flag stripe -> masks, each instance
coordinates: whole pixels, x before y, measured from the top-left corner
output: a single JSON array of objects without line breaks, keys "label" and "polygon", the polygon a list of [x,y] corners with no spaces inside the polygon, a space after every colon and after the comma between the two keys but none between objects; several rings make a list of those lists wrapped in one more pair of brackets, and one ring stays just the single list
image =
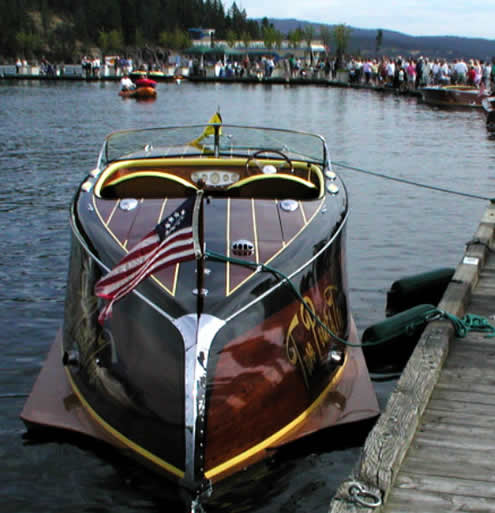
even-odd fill
[{"label": "flag stripe", "polygon": [[141,270],[141,268],[136,271],[129,280],[121,280],[112,290],[112,292],[105,295],[99,294],[99,296],[109,299],[116,295],[121,297],[132,290],[134,288],[145,278],[153,272],[172,264],[175,257],[175,263],[194,257],[193,245],[189,240],[183,251],[179,252],[176,247],[174,248],[165,248],[163,252],[157,253]]},{"label": "flag stripe", "polygon": [[[161,249],[163,249],[162,244],[155,243],[147,255],[124,262],[124,260],[97,284],[95,289],[98,296],[109,299],[108,296],[113,294],[123,283],[121,282],[127,282],[133,279],[137,273],[144,271],[153,260],[162,254]],[[192,244],[193,242],[191,229],[186,228],[177,232],[167,239],[166,247],[172,250],[181,246],[187,243]]]},{"label": "flag stripe", "polygon": [[[196,256],[198,249],[197,223],[193,214],[195,198],[191,197],[184,202],[181,206],[168,216],[147,235],[105,276],[98,281],[95,286],[95,294],[99,297],[109,300],[100,312],[99,319],[101,323],[111,315],[113,304],[130,292],[143,280],[151,274],[167,266],[192,259]],[[201,202],[201,194],[195,200]]]}]

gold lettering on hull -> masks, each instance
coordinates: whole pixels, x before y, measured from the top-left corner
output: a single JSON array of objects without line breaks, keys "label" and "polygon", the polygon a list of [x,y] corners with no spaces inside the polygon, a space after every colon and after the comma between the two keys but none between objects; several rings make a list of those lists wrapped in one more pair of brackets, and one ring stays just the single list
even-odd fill
[{"label": "gold lettering on hull", "polygon": [[[329,331],[337,336],[342,333],[345,325],[344,314],[336,299],[337,291],[336,286],[327,286],[323,292],[323,303],[321,311],[317,311],[313,301],[308,295],[303,298],[306,305],[301,304],[299,308],[290,321],[285,340],[286,352],[289,362],[300,370],[307,390],[309,389],[311,377],[316,371],[320,367],[326,362],[330,346],[333,338]],[[328,331],[316,321],[316,314]]]}]

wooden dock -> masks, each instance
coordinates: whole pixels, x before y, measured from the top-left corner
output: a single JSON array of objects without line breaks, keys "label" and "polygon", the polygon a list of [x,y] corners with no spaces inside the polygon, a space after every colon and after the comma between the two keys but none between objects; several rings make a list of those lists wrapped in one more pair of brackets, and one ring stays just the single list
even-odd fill
[{"label": "wooden dock", "polygon": [[[452,322],[447,320],[437,320],[429,323],[389,399],[385,409],[365,442],[360,459],[352,473],[340,486],[330,504],[329,513],[400,513],[495,512],[495,338],[489,338],[483,333],[471,331],[463,338],[456,337]],[[460,318],[467,313],[479,315],[495,326],[495,203],[487,207],[476,233],[469,244],[438,307]]]}]

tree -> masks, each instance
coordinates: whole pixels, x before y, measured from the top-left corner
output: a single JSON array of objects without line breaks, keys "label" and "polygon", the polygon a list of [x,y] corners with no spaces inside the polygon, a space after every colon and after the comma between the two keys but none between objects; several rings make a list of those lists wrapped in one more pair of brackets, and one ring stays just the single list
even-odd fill
[{"label": "tree", "polygon": [[383,33],[382,29],[378,29],[377,31],[376,40],[376,54],[378,54],[381,48],[383,41]]},{"label": "tree", "polygon": [[159,44],[164,47],[169,49],[176,50],[180,50],[185,49],[191,46],[192,44],[189,34],[177,27],[172,32],[162,31],[159,36]]},{"label": "tree", "polygon": [[320,28],[320,38],[322,41],[327,53],[331,52],[330,51],[331,44],[332,40],[332,33],[330,27],[327,25],[321,25]]},{"label": "tree", "polygon": [[71,24],[61,23],[51,32],[49,39],[50,47],[55,58],[59,61],[69,63],[73,61],[74,53],[76,48],[76,44],[73,27]]},{"label": "tree", "polygon": [[312,65],[313,62],[313,54],[311,45],[314,38],[315,31],[313,25],[309,24],[304,28],[303,32],[303,36],[306,42],[308,51],[310,56],[310,61]]},{"label": "tree", "polygon": [[268,26],[266,25],[262,27],[264,46],[269,49],[271,49],[274,45],[276,41],[276,32],[273,26],[274,25]]},{"label": "tree", "polygon": [[297,48],[303,38],[303,33],[302,29],[299,27],[294,30],[295,31],[291,31],[288,33],[288,37],[289,45],[293,48]]},{"label": "tree", "polygon": [[234,47],[235,44],[237,40],[237,36],[234,30],[230,29],[227,30],[226,41],[227,43],[230,48]]},{"label": "tree", "polygon": [[338,59],[341,61],[347,49],[349,42],[350,36],[352,29],[345,24],[335,25],[333,34],[336,46],[336,54]]},{"label": "tree", "polygon": [[42,45],[43,47],[42,40],[39,34],[35,32],[26,33],[21,31],[16,34],[16,41],[18,48],[20,51],[19,53],[23,55],[28,59],[37,56],[41,55]]},{"label": "tree", "polygon": [[282,43],[284,39],[284,35],[278,30],[275,30],[274,38],[275,40],[275,44],[278,50],[280,50],[282,46]]},{"label": "tree", "polygon": [[248,49],[251,41],[251,37],[249,32],[248,31],[244,31],[241,35],[241,39],[245,48]]}]

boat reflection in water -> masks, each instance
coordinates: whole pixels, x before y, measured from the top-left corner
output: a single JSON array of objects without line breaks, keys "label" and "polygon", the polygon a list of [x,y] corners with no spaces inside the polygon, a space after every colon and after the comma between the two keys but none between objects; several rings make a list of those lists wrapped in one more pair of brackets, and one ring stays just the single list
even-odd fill
[{"label": "boat reflection in water", "polygon": [[326,143],[319,135],[286,130],[224,125],[217,113],[207,125],[117,132],[106,137],[95,168],[78,188],[71,209],[72,244],[63,325],[20,416],[31,430],[46,426],[83,433],[112,445],[195,495],[210,489],[213,484],[275,454],[290,443],[321,430],[377,417],[379,411],[350,310],[346,269],[345,233],[349,212],[347,191],[339,176],[332,170]]}]

